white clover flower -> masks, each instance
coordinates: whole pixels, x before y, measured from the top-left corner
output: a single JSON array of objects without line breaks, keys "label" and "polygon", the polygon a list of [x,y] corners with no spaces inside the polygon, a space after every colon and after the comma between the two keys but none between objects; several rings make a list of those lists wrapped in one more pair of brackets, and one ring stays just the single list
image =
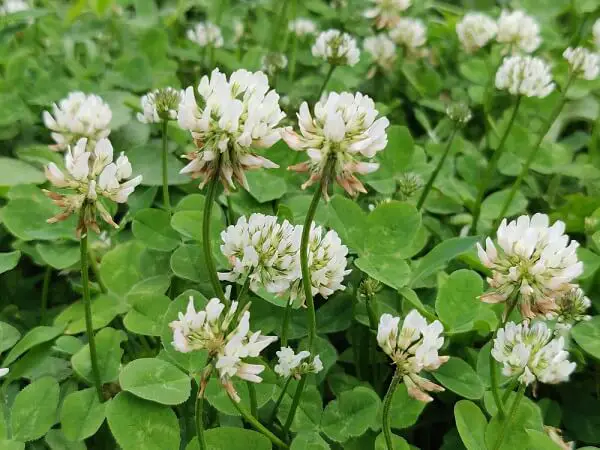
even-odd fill
[{"label": "white clover flower", "polygon": [[109,127],[112,117],[111,108],[97,95],[87,95],[82,92],[72,92],[57,104],[53,104],[52,115],[47,111],[43,111],[43,120],[46,127],[52,131],[51,135],[56,144],[56,149],[65,150],[70,145],[74,145],[80,138],[87,138],[92,145],[101,139],[108,137],[111,131]]},{"label": "white clover flower", "polygon": [[539,34],[540,28],[536,20],[522,11],[518,10],[511,12],[503,10],[498,21],[497,42],[510,46],[513,51],[519,50],[529,54],[533,52],[541,45],[541,39]]},{"label": "white clover flower", "polygon": [[303,375],[311,373],[319,373],[323,368],[319,355],[316,355],[312,361],[307,361],[310,356],[310,352],[306,351],[302,351],[297,354],[296,355],[291,347],[282,347],[281,350],[276,352],[278,358],[278,362],[274,368],[275,372],[282,377],[286,378],[292,376],[297,379],[300,379]]},{"label": "white clover flower", "polygon": [[243,363],[243,359],[247,357],[258,357],[261,351],[277,339],[277,336],[263,336],[260,331],[252,333],[249,329],[250,311],[244,310],[239,317],[237,313],[238,303],[233,301],[228,311],[224,315],[225,305],[216,298],[211,299],[203,310],[196,312],[194,305],[193,297],[190,296],[188,306],[185,314],[179,313],[179,320],[173,321],[169,325],[173,331],[173,345],[176,350],[185,353],[198,350],[206,350],[211,358],[216,358],[215,368],[219,371],[220,381],[233,399],[239,402],[239,398],[231,382],[231,378],[235,376],[248,381],[258,383],[263,380],[258,376],[264,369],[263,365]]},{"label": "white clover flower", "polygon": [[427,30],[424,24],[421,20],[408,18],[401,18],[395,27],[390,30],[389,35],[394,42],[404,48],[408,56],[413,57],[422,57],[428,52],[422,47],[426,44],[427,38]]},{"label": "white clover flower", "polygon": [[472,113],[470,109],[467,104],[460,102],[455,102],[447,106],[446,111],[446,115],[453,121],[460,125],[464,125],[470,121],[472,117]]},{"label": "white clover flower", "polygon": [[[345,276],[349,274],[352,270],[346,270],[348,249],[341,241],[338,235],[334,230],[329,230],[324,236],[322,227],[318,226],[313,221],[311,228],[308,245],[308,264],[311,282],[311,289],[313,297],[318,294],[325,298],[327,298],[335,292],[339,290],[345,290],[345,286],[342,283]],[[304,305],[305,297],[302,282],[301,271],[299,277],[291,287],[290,303],[300,299]],[[302,227],[298,227],[301,235]],[[298,264],[300,263],[299,259],[300,255],[298,253]]]},{"label": "white clover flower", "polygon": [[244,170],[263,167],[272,168],[279,167],[269,160],[254,153],[252,149],[269,148],[280,139],[280,129],[276,126],[285,115],[281,110],[279,104],[279,95],[274,90],[270,90],[267,76],[262,72],[249,72],[243,69],[235,71],[229,79],[216,68],[209,77],[203,76],[197,89],[199,97],[197,102],[192,86],[187,88],[179,108],[178,122],[182,129],[190,130],[198,150],[185,156],[191,162],[182,169],[180,173],[189,173],[193,178],[204,177],[200,188],[215,176],[220,178],[227,192],[235,187],[233,178],[246,189],[248,188]]},{"label": "white clover flower", "polygon": [[187,30],[186,34],[187,38],[201,47],[205,47],[209,46],[215,48],[219,48],[223,46],[224,42],[220,28],[216,25],[209,21],[201,22],[197,24],[191,29]]},{"label": "white clover flower", "polygon": [[[378,112],[372,99],[360,93],[353,94],[345,92],[339,94],[332,91],[327,97],[317,102],[314,108],[314,118],[310,113],[307,102],[303,102],[297,115],[300,129],[300,136],[289,127],[281,134],[291,149],[308,152],[309,161],[289,167],[289,169],[301,172],[312,172],[309,180],[302,185],[303,189],[321,179],[329,158],[335,159],[331,176],[351,195],[367,191],[353,173],[366,174],[378,169],[379,163],[361,161],[362,158],[372,159],[377,152],[383,150],[387,144],[386,128],[390,125],[386,117],[378,117]],[[325,182],[323,193],[327,199],[327,186]]]},{"label": "white clover flower", "polygon": [[495,20],[482,13],[475,12],[471,13],[467,13],[463,18],[456,26],[456,31],[461,44],[467,53],[473,53],[487,45],[488,42],[496,36],[498,28]]},{"label": "white clover flower", "polygon": [[180,102],[183,96],[183,91],[169,87],[161,89],[158,89],[148,93],[141,98],[141,104],[143,112],[137,114],[137,119],[143,123],[159,123],[168,120],[177,120],[177,114]]},{"label": "white clover flower", "polygon": [[92,145],[87,143],[87,139],[81,138],[74,147],[69,147],[65,154],[66,175],[61,171],[56,164],[50,162],[45,171],[47,179],[56,187],[70,189],[75,193],[61,194],[44,190],[44,193],[63,209],[61,213],[47,220],[48,223],[55,223],[65,219],[85,206],[86,213],[79,223],[77,229],[78,234],[89,227],[99,233],[99,229],[95,219],[97,210],[104,221],[118,229],[118,225],[113,220],[110,214],[101,203],[96,201],[99,195],[119,203],[126,203],[129,196],[140,183],[142,179],[141,175],[131,179],[132,169],[127,157],[122,153],[113,163],[113,147],[109,140],[105,138]]},{"label": "white clover flower", "polygon": [[0,378],[6,376],[9,372],[9,368],[0,368]]},{"label": "white clover flower", "polygon": [[371,36],[365,39],[364,44],[364,49],[369,53],[376,64],[386,70],[390,70],[392,69],[397,56],[396,51],[396,46],[392,40],[387,35],[382,33],[375,36]]},{"label": "white clover flower", "polygon": [[594,44],[596,48],[600,49],[600,19],[599,19],[594,23],[593,30],[593,38]]},{"label": "white clover flower", "polygon": [[568,380],[570,374],[574,371],[576,364],[567,359],[569,355],[564,349],[564,341],[563,337],[553,338],[553,334],[544,322],[538,322],[531,326],[527,321],[517,325],[513,322],[508,322],[505,327],[498,330],[491,353],[494,359],[503,365],[502,373],[508,377],[518,376],[519,382],[528,385],[535,381],[550,384],[555,384]]},{"label": "white clover flower", "polygon": [[374,19],[378,29],[395,26],[401,18],[401,13],[408,9],[412,5],[412,0],[370,0],[372,6],[363,13],[364,17]]},{"label": "white clover flower", "polygon": [[487,303],[507,302],[510,298],[519,303],[521,314],[526,318],[533,318],[537,315],[545,317],[549,314],[555,315],[557,307],[556,298],[572,288],[571,281],[583,273],[583,263],[579,261],[576,252],[579,245],[576,241],[569,241],[569,237],[564,233],[565,225],[562,221],[557,221],[550,227],[548,215],[538,213],[531,217],[524,215],[509,223],[504,218],[497,232],[498,249],[490,238],[486,238],[486,249],[477,244],[479,258],[483,264],[492,270],[492,277],[487,280],[492,290],[480,298]]},{"label": "white clover flower", "polygon": [[515,55],[504,59],[501,66],[496,74],[495,81],[496,88],[500,90],[506,90],[513,95],[523,95],[527,97],[535,97],[544,98],[554,91],[555,86],[549,66],[541,59],[536,57]]},{"label": "white clover flower", "polygon": [[257,292],[262,286],[269,292],[281,295],[290,288],[291,283],[299,277],[300,270],[298,252],[300,244],[301,228],[295,227],[288,222],[278,223],[276,216],[271,216],[255,213],[247,219],[243,216],[239,218],[235,225],[231,225],[221,233],[222,242],[221,251],[228,260],[232,268],[230,272],[219,273],[219,278],[226,281],[243,283],[248,276],[250,290]]},{"label": "white clover flower", "polygon": [[442,392],[444,388],[418,375],[422,370],[429,371],[436,370],[450,358],[446,356],[439,356],[438,351],[444,343],[444,339],[441,335],[443,331],[443,325],[437,319],[429,325],[426,320],[417,310],[411,310],[404,320],[400,329],[400,317],[394,317],[389,314],[383,314],[380,318],[377,335],[377,342],[386,354],[390,356],[396,366],[396,370],[401,374],[410,396],[425,403],[434,400],[426,392]]},{"label": "white clover flower", "polygon": [[315,34],[317,30],[315,23],[311,20],[306,18],[297,18],[296,20],[290,21],[288,26],[289,30],[295,34],[296,36],[301,37],[311,34]]},{"label": "white clover flower", "polygon": [[582,47],[573,48],[569,47],[564,51],[563,56],[568,62],[571,70],[576,77],[587,80],[595,80],[600,72],[600,55],[592,52]]},{"label": "white clover flower", "polygon": [[320,33],[312,47],[312,56],[320,58],[328,62],[332,65],[345,65],[354,66],[359,60],[360,52],[357,46],[356,41],[353,37],[346,33],[331,28],[330,30]]},{"label": "white clover flower", "polygon": [[4,0],[2,5],[0,5],[0,15],[6,15],[15,13],[29,10],[30,8],[29,4],[23,0]]},{"label": "white clover flower", "polygon": [[244,35],[245,31],[245,27],[242,21],[236,18],[233,22],[233,28],[234,34],[233,39],[233,43],[236,44],[241,40]]},{"label": "white clover flower", "polygon": [[556,317],[557,321],[557,328],[564,330],[568,330],[577,322],[590,320],[591,316],[585,313],[591,306],[591,300],[586,296],[581,288],[577,287],[572,287],[572,288],[558,296],[556,299],[556,309],[548,318]]},{"label": "white clover flower", "polygon": [[288,62],[287,58],[284,54],[276,52],[271,52],[261,57],[261,70],[271,76],[272,76],[279,72],[287,67]]}]

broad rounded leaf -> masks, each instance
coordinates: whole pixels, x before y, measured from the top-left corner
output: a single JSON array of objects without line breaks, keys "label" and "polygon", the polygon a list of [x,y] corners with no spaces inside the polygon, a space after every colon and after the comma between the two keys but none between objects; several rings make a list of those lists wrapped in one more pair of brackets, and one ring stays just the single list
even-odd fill
[{"label": "broad rounded leaf", "polygon": [[[393,450],[410,450],[410,447],[408,443],[403,437],[393,434],[392,435],[392,440]],[[375,446],[374,450],[389,450],[383,433],[380,433],[377,437],[375,441]]]},{"label": "broad rounded leaf", "polygon": [[54,423],[59,399],[59,386],[56,380],[49,377],[45,377],[34,382],[23,389],[16,397],[11,409],[11,423],[13,438],[17,440],[26,442],[38,439],[44,435],[51,427]]},{"label": "broad rounded leaf", "polygon": [[0,157],[0,186],[12,186],[22,184],[39,184],[44,183],[46,179],[42,171],[16,158]]},{"label": "broad rounded leaf", "polygon": [[482,302],[478,298],[483,292],[483,282],[480,276],[476,272],[469,270],[459,270],[452,273],[443,285],[439,288],[435,306],[437,314],[444,325],[447,331],[458,332],[463,332],[470,331],[473,327],[473,322],[477,316]]},{"label": "broad rounded leaf", "polygon": [[[205,431],[205,438],[208,449],[213,450],[271,450],[272,446],[271,441],[266,437],[260,433],[255,431],[241,428],[227,427],[211,428]],[[194,437],[186,447],[186,450],[199,450],[198,441]]]},{"label": "broad rounded leaf", "polygon": [[384,257],[389,256],[394,256],[400,258],[411,256],[409,250],[414,239],[421,225],[421,216],[415,207],[407,203],[393,201],[379,205],[367,218],[367,234],[365,240],[364,250],[365,254]]},{"label": "broad rounded leaf", "polygon": [[463,397],[474,400],[479,399],[484,395],[484,387],[482,381],[472,367],[460,358],[450,357],[451,358],[438,369],[431,374],[445,387]]},{"label": "broad rounded leaf", "polygon": [[162,294],[129,294],[127,298],[131,305],[131,309],[123,319],[124,325],[128,330],[138,334],[153,336],[161,336],[163,318],[172,301],[166,296]]},{"label": "broad rounded leaf", "polygon": [[[408,395],[406,387],[404,383],[402,383],[397,388],[392,397],[390,410],[391,428],[400,429],[408,428],[415,424],[418,418],[426,406],[426,403],[416,400]],[[379,411],[378,417],[381,418],[382,411]]]},{"label": "broad rounded leaf", "polygon": [[171,217],[168,212],[155,209],[144,209],[137,212],[135,216],[132,227],[133,234],[138,240],[149,248],[160,251],[168,252],[174,250],[181,242],[179,234],[171,227]]},{"label": "broad rounded leaf", "polygon": [[63,332],[63,328],[57,327],[40,326],[32,329],[26,334],[23,337],[11,350],[6,356],[3,361],[4,366],[8,366],[29,349],[46,342],[53,340]]},{"label": "broad rounded leaf", "polygon": [[[240,414],[231,401],[229,396],[217,378],[213,377],[207,385],[205,393],[206,401],[212,406],[220,412],[232,416],[239,416]],[[257,405],[259,408],[263,406],[274,397],[275,385],[264,382],[252,385],[256,393]],[[232,382],[241,400],[242,404],[248,411],[250,407],[249,384],[241,380],[235,378]]]},{"label": "broad rounded leaf", "polygon": [[487,426],[487,421],[484,414],[475,403],[466,400],[462,400],[455,404],[454,411],[455,421],[463,443],[468,450],[487,450],[485,442],[485,430]]},{"label": "broad rounded leaf", "polygon": [[[92,299],[91,303],[92,317],[92,326],[95,331],[106,326],[118,315],[127,311],[127,305],[119,301],[116,296],[101,294]],[[54,324],[58,326],[66,326],[64,334],[77,334],[82,333],[86,330],[85,313],[85,309],[82,299],[71,304],[58,315],[55,319]]]},{"label": "broad rounded leaf", "polygon": [[600,316],[597,316],[588,321],[581,322],[574,327],[571,332],[573,337],[579,346],[587,353],[600,361]]},{"label": "broad rounded leaf", "polygon": [[307,432],[302,432],[296,435],[290,446],[290,450],[329,450],[330,447],[326,441],[316,432],[306,431]]},{"label": "broad rounded leaf", "polygon": [[19,251],[0,253],[0,274],[1,274],[10,270],[17,266],[21,256],[21,252]]},{"label": "broad rounded leaf", "polygon": [[[127,340],[127,335],[123,331],[110,328],[105,328],[96,333],[95,337],[96,349],[101,382],[106,383],[114,382],[118,377],[123,351],[121,347],[121,343]],[[81,348],[77,353],[72,356],[71,361],[72,366],[78,375],[89,382],[93,381],[89,344]]]},{"label": "broad rounded leaf", "polygon": [[80,258],[80,246],[73,242],[43,242],[36,245],[36,249],[40,256],[46,264],[56,269],[61,270],[68,268],[79,262]]},{"label": "broad rounded leaf", "polygon": [[0,322],[0,353],[1,353],[10,348],[17,343],[21,335],[17,329],[11,325],[5,322]]},{"label": "broad rounded leaf", "polygon": [[79,391],[73,392],[66,397],[61,408],[60,418],[62,431],[67,438],[72,441],[80,441],[94,435],[98,430],[102,424],[105,418],[105,410],[108,403],[100,403],[95,388],[89,388]]}]

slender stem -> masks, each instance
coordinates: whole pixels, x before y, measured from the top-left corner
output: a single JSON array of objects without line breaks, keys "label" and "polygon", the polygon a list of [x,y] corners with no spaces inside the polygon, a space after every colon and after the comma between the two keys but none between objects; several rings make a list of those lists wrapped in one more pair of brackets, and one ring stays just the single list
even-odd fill
[{"label": "slender stem", "polygon": [[228,225],[232,225],[235,224],[235,215],[233,209],[233,204],[230,196],[226,195],[227,214],[226,215],[228,221]]},{"label": "slender stem", "polygon": [[276,402],[274,406],[269,419],[269,423],[272,424],[275,420],[278,409],[284,397],[291,382],[292,378],[293,377],[288,377]]},{"label": "slender stem", "polygon": [[369,321],[369,325],[371,330],[377,330],[378,326],[378,317],[379,317],[377,309],[377,305],[374,296],[370,293],[365,295],[366,302],[365,300]]},{"label": "slender stem", "polygon": [[299,405],[304,388],[307,381],[307,375],[303,375],[298,383],[292,402],[291,407],[283,427],[284,436],[287,436],[292,423],[296,412]]},{"label": "slender stem", "polygon": [[289,0],[281,0],[281,8],[278,15],[276,25],[274,28],[274,32],[271,39],[270,45],[267,45],[267,48],[271,49],[272,51],[277,49],[277,44],[279,41],[279,33],[284,25],[285,18],[287,11]]},{"label": "slender stem", "polygon": [[288,445],[286,444],[265,427],[253,416],[246,410],[242,407],[240,403],[236,402],[233,398],[229,397],[231,401],[238,411],[243,417],[251,426],[271,440],[277,447],[284,449],[289,449]]},{"label": "slender stem", "polygon": [[508,196],[504,203],[500,213],[494,222],[494,226],[504,217],[513,199],[521,185],[524,178],[528,173],[531,165],[535,159],[542,143],[546,135],[559,115],[567,101],[566,94],[574,78],[574,74],[570,74],[563,91],[559,102],[551,114],[549,119],[543,131],[539,136],[536,142],[512,187]]},{"label": "slender stem", "polygon": [[49,287],[52,271],[52,267],[47,266],[45,272],[43,281],[41,303],[41,322],[44,323],[45,321],[48,307]]},{"label": "slender stem", "polygon": [[502,401],[505,402],[507,401],[509,397],[511,392],[513,392],[515,388],[519,383],[518,378],[515,378],[515,379],[511,381],[509,385],[507,386],[502,398]]},{"label": "slender stem", "polygon": [[481,179],[476,200],[473,211],[473,216],[471,228],[472,234],[476,233],[481,211],[481,205],[490,180],[493,176],[496,170],[499,160],[503,153],[506,141],[517,115],[521,101],[520,95],[516,100],[513,110],[506,128],[502,136],[498,147],[493,154],[488,164],[485,172]]},{"label": "slender stem", "polygon": [[204,395],[200,393],[200,383],[198,386],[199,393],[196,397],[195,408],[196,430],[196,434],[200,450],[207,450],[208,448],[205,440],[204,431],[203,409],[204,399]]},{"label": "slender stem", "polygon": [[[89,346],[92,371],[92,376],[100,403],[104,401],[101,383],[100,373],[98,365],[96,348],[92,320],[91,301],[90,297],[89,284],[88,255],[88,239],[87,230],[83,230],[80,242],[80,254],[83,298],[85,313],[86,330]],[[85,205],[82,209],[82,215],[85,209]]]},{"label": "slender stem", "polygon": [[163,202],[165,209],[171,214],[171,209],[169,193],[168,168],[168,159],[167,161],[168,153],[168,121],[164,120],[162,123],[162,180]]},{"label": "slender stem", "polygon": [[332,64],[330,66],[326,76],[317,96],[317,100],[319,100],[325,89],[327,84],[329,81],[334,71],[337,66]]},{"label": "slender stem", "polygon": [[390,424],[390,411],[392,398],[395,391],[401,379],[401,375],[399,371],[396,371],[389,386],[383,402],[382,425],[384,435],[387,447],[388,450],[392,450],[394,449]]},{"label": "slender stem", "polygon": [[218,177],[214,176],[209,182],[207,194],[205,200],[203,215],[202,234],[202,244],[204,252],[206,266],[213,289],[218,298],[225,304],[229,304],[229,302],[225,296],[218,277],[216,268],[212,253],[212,249],[210,235],[211,216],[213,206],[215,199],[218,181]]},{"label": "slender stem", "polygon": [[281,341],[282,347],[287,347],[288,343],[288,332],[289,324],[291,313],[291,302],[288,301],[284,313],[281,330]]},{"label": "slender stem", "polygon": [[493,450],[499,450],[504,440],[507,431],[518,409],[520,403],[525,394],[526,384],[521,384],[521,385],[517,393],[507,417],[504,422],[502,428],[493,448]]},{"label": "slender stem", "polygon": [[248,302],[247,297],[248,292],[250,283],[250,273],[246,278],[246,279],[237,297],[238,305],[238,311],[242,311],[245,306]]},{"label": "slender stem", "polygon": [[298,36],[294,33],[292,33],[292,47],[289,65],[288,70],[288,79],[290,83],[293,82],[295,74],[297,54],[298,40]]},{"label": "slender stem", "polygon": [[105,284],[102,279],[97,261],[94,250],[88,247],[88,251],[90,266],[94,275],[96,282],[100,288],[101,292],[105,294],[109,291],[108,290]]},{"label": "slender stem", "polygon": [[249,394],[250,404],[250,411],[253,417],[258,417],[258,411],[257,398],[256,391],[255,387],[253,383],[249,381],[246,382]]},{"label": "slender stem", "polygon": [[458,131],[458,127],[455,126],[450,136],[443,153],[435,169],[431,175],[418,201],[417,205],[417,209],[421,209],[429,193],[430,192],[437,177],[442,168],[445,161],[450,151],[452,143]]}]

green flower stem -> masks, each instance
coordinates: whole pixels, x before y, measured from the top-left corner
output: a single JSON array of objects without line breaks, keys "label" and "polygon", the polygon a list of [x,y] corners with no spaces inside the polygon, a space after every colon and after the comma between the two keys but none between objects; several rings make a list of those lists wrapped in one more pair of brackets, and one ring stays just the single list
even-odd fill
[{"label": "green flower stem", "polygon": [[518,408],[521,401],[524,396],[526,385],[522,383],[512,404],[511,408],[503,424],[502,428],[494,445],[493,450],[499,450],[504,440],[505,436],[510,424],[513,420]]},{"label": "green flower stem", "polygon": [[337,66],[333,64],[331,64],[321,87],[317,96],[317,102],[321,97],[322,93],[324,92],[327,85],[334,71]]},{"label": "green flower stem", "polygon": [[295,74],[297,54],[298,38],[295,33],[292,33],[292,47],[290,59],[288,69],[288,80],[290,83],[293,82]]},{"label": "green flower stem", "polygon": [[286,444],[265,427],[253,416],[246,410],[242,407],[240,403],[236,402],[233,398],[229,397],[231,401],[235,407],[245,420],[255,429],[260,432],[268,438],[278,447],[284,449],[289,449],[288,445]]},{"label": "green flower stem", "polygon": [[369,321],[370,329],[376,331],[378,327],[378,310],[374,295],[367,293],[365,296],[366,302],[365,300]]},{"label": "green flower stem", "polygon": [[246,382],[249,394],[250,404],[251,408],[250,409],[252,416],[257,417],[258,417],[258,408],[256,390],[253,382],[248,381]]},{"label": "green flower stem", "polygon": [[452,143],[458,131],[458,127],[459,126],[455,125],[447,143],[443,153],[435,169],[431,175],[417,203],[417,209],[421,209],[428,195],[431,190],[436,179],[439,174],[448,155],[450,151]]},{"label": "green flower stem", "polygon": [[200,383],[198,383],[198,389],[199,391],[196,397],[195,408],[196,430],[196,434],[200,450],[208,450],[208,448],[205,440],[204,431],[203,408],[204,404],[204,395],[200,393]]},{"label": "green flower stem", "polygon": [[292,423],[296,412],[300,402],[303,391],[307,381],[307,375],[303,375],[298,383],[292,402],[291,407],[285,422],[283,429],[284,436],[287,436]]},{"label": "green flower stem", "polygon": [[49,287],[51,278],[52,271],[52,267],[47,266],[45,272],[43,281],[41,303],[41,319],[42,325],[45,321],[48,307]]},{"label": "green flower stem", "polygon": [[[83,230],[80,240],[80,255],[83,298],[85,314],[86,330],[89,346],[93,380],[100,403],[104,401],[101,382],[100,373],[98,365],[97,355],[92,320],[91,301],[90,297],[89,282],[88,257],[88,237],[87,230]],[[85,214],[86,205],[82,206],[82,215]]]},{"label": "green flower stem", "polygon": [[274,406],[269,419],[269,423],[271,424],[275,421],[277,412],[280,405],[283,400],[284,397],[291,382],[292,378],[293,377],[288,377],[276,402]]},{"label": "green flower stem", "polygon": [[281,0],[281,8],[279,12],[273,34],[271,38],[270,45],[265,46],[273,51],[276,50],[279,42],[279,34],[284,25],[286,14],[287,16],[287,9],[290,2],[289,0]]},{"label": "green flower stem", "polygon": [[281,343],[282,347],[287,347],[288,343],[288,332],[289,324],[291,313],[291,304],[288,300],[284,313],[281,330]]},{"label": "green flower stem", "polygon": [[472,234],[476,233],[481,211],[481,205],[489,182],[496,170],[499,160],[503,153],[506,141],[516,118],[521,102],[521,97],[518,96],[508,123],[503,135],[502,136],[498,147],[493,154],[481,179],[476,200],[474,205],[471,229]]},{"label": "green flower stem", "polygon": [[165,119],[162,123],[162,183],[163,203],[166,210],[171,214],[171,209],[168,184],[169,186],[168,177],[168,163],[167,159],[168,155],[168,121]]},{"label": "green flower stem", "polygon": [[[211,284],[216,295],[224,304],[228,305],[229,301],[225,296],[218,277],[215,263],[213,258],[210,235],[211,216],[212,210],[216,195],[217,186],[219,181],[218,176],[214,176],[209,182],[204,205],[202,231],[202,244],[204,252],[205,261]],[[217,174],[220,168],[217,168]]]},{"label": "green flower stem", "polygon": [[516,378],[510,382],[506,387],[504,394],[502,398],[502,402],[506,402],[507,401],[509,397],[511,392],[513,392],[516,387],[519,383],[519,382],[518,378]]},{"label": "green flower stem", "polygon": [[108,290],[105,284],[102,279],[94,250],[88,247],[89,263],[95,278],[95,280],[99,287],[102,293],[107,294]]},{"label": "green flower stem", "polygon": [[248,302],[248,294],[250,282],[250,278],[251,272],[246,278],[246,279],[237,297],[238,305],[238,311],[241,312]]},{"label": "green flower stem", "polygon": [[552,112],[548,121],[543,131],[539,136],[536,142],[520,172],[516,180],[512,185],[510,192],[502,207],[501,212],[494,222],[494,228],[496,228],[499,222],[505,215],[510,205],[522,183],[524,178],[528,173],[531,165],[535,159],[542,143],[545,137],[562,110],[566,103],[567,99],[566,95],[569,88],[574,79],[574,75],[571,72],[562,92],[560,101]]},{"label": "green flower stem", "polygon": [[399,371],[395,371],[394,375],[384,398],[383,404],[382,423],[382,427],[385,439],[386,445],[388,450],[394,450],[393,444],[392,435],[390,424],[390,411],[392,398],[395,391],[401,379],[401,375]]}]

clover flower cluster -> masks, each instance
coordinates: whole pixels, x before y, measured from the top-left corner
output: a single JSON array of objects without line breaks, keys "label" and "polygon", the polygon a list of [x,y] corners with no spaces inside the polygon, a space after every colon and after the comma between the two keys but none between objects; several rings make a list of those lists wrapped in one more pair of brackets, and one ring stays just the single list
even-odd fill
[{"label": "clover flower cluster", "polygon": [[55,148],[59,150],[64,150],[78,142],[82,138],[86,138],[92,146],[98,141],[109,136],[111,130],[109,128],[112,117],[111,108],[98,96],[92,94],[88,95],[82,92],[70,92],[68,96],[53,105],[52,114],[47,111],[43,111],[43,120],[46,127],[52,131],[51,136],[56,143]]},{"label": "clover flower cluster", "polygon": [[294,33],[297,37],[301,37],[312,34],[315,34],[317,30],[317,26],[312,20],[305,18],[297,18],[296,20],[290,21],[288,27],[290,31]]},{"label": "clover flower cluster", "polygon": [[4,0],[2,5],[0,5],[0,16],[11,14],[15,13],[29,10],[30,8],[29,4],[24,0]]},{"label": "clover flower cluster", "polygon": [[597,78],[600,72],[600,55],[592,52],[582,47],[573,48],[569,47],[564,51],[563,56],[567,61],[573,74],[578,78],[592,81]]},{"label": "clover flower cluster", "polygon": [[532,53],[541,45],[540,27],[536,20],[521,10],[509,11],[503,10],[497,24],[497,41],[502,44],[508,45],[514,51],[518,50],[527,53]]},{"label": "clover flower cluster", "polygon": [[209,46],[215,48],[221,48],[224,44],[221,29],[216,25],[211,22],[207,21],[205,22],[201,22],[197,24],[192,28],[187,31],[187,38],[201,47],[205,47]]},{"label": "clover flower cluster", "polygon": [[67,173],[63,173],[56,164],[50,163],[45,169],[47,179],[56,187],[67,189],[73,193],[63,194],[44,190],[45,194],[64,210],[46,221],[50,224],[67,219],[72,214],[79,211],[85,206],[85,214],[80,220],[77,229],[78,235],[89,227],[99,233],[99,229],[96,220],[96,210],[103,220],[116,228],[118,227],[102,203],[97,201],[98,196],[102,196],[118,203],[125,203],[130,195],[143,179],[141,175],[131,179],[132,167],[123,152],[113,163],[113,148],[109,140],[105,138],[94,144],[88,143],[87,138],[81,138],[75,146],[68,148],[65,154],[65,166]]},{"label": "clover flower cluster", "polygon": [[461,44],[467,53],[473,53],[487,45],[496,35],[498,31],[498,27],[495,20],[485,14],[476,12],[466,14],[463,18],[456,26],[456,31]]},{"label": "clover flower cluster", "polygon": [[353,66],[358,63],[360,54],[356,41],[353,37],[336,29],[331,29],[319,34],[311,50],[314,57],[322,59],[335,66],[342,65],[346,65]]},{"label": "clover flower cluster", "polygon": [[556,325],[559,330],[568,330],[575,324],[581,321],[586,321],[591,319],[591,316],[587,314],[587,310],[591,307],[591,300],[586,296],[581,288],[577,287],[573,287],[556,298],[556,309],[553,314],[550,314],[548,318],[552,318],[556,317],[557,323]]},{"label": "clover flower cluster", "polygon": [[400,327],[400,317],[394,317],[389,314],[383,314],[380,318],[377,334],[377,342],[386,354],[390,356],[396,366],[396,370],[402,377],[410,396],[423,402],[429,402],[433,400],[427,392],[442,392],[444,388],[419,375],[420,372],[437,370],[443,364],[448,361],[449,356],[439,356],[438,352],[444,343],[443,332],[443,325],[437,319],[429,325],[423,316],[416,310],[411,310]]},{"label": "clover flower cluster", "polygon": [[157,89],[145,95],[141,98],[142,113],[137,113],[137,119],[143,123],[158,123],[169,120],[177,120],[177,116],[179,105],[183,96],[183,91],[169,87],[161,89]]},{"label": "clover flower cluster", "polygon": [[380,29],[395,26],[401,18],[401,14],[411,6],[413,0],[370,0],[371,7],[364,11],[364,17],[375,20],[376,27]]},{"label": "clover flower cluster", "polygon": [[374,62],[383,69],[388,71],[392,69],[397,56],[395,43],[385,34],[382,33],[366,38],[364,42],[364,48],[371,56]]},{"label": "clover flower cluster", "polygon": [[191,162],[182,169],[180,173],[189,173],[193,178],[204,177],[200,187],[215,177],[219,177],[228,193],[230,189],[235,189],[234,179],[245,188],[248,187],[244,171],[260,167],[271,168],[278,167],[275,163],[254,153],[253,149],[270,147],[280,139],[280,130],[277,125],[285,115],[281,110],[279,104],[279,96],[274,90],[270,90],[267,76],[262,72],[252,72],[242,69],[236,71],[228,78],[216,68],[209,76],[203,76],[197,88],[199,99],[196,99],[193,87],[188,87],[179,106],[178,121],[182,128],[190,131],[198,149],[185,156]]},{"label": "clover flower cluster", "polygon": [[292,376],[298,380],[304,375],[312,373],[316,374],[323,370],[323,365],[318,354],[310,362],[309,359],[311,354],[307,351],[302,351],[297,354],[289,347],[282,347],[276,354],[278,358],[278,362],[274,367],[274,371],[281,377],[287,378]]},{"label": "clover flower cluster", "polygon": [[481,297],[484,302],[493,303],[517,301],[523,318],[556,316],[558,308],[557,300],[574,286],[570,283],[583,272],[583,263],[579,261],[576,252],[579,244],[564,234],[565,224],[561,221],[557,221],[550,227],[548,215],[538,213],[532,217],[522,216],[508,224],[505,218],[497,231],[498,248],[488,236],[485,249],[477,243],[479,260],[492,271],[492,275],[488,280],[491,290]]},{"label": "clover flower cluster", "polygon": [[506,90],[513,95],[522,95],[528,97],[535,97],[544,98],[554,91],[555,86],[549,66],[541,59],[536,57],[515,55],[505,58],[501,66],[496,74],[495,81],[496,88],[500,90]]},{"label": "clover flower cluster", "polygon": [[[377,152],[383,150],[387,144],[386,130],[390,121],[385,117],[379,117],[373,99],[360,93],[353,94],[345,92],[341,93],[331,92],[328,96],[316,103],[313,117],[306,102],[302,102],[298,115],[300,135],[288,127],[282,134],[285,141],[292,149],[307,152],[309,161],[289,167],[290,170],[301,172],[310,172],[310,179],[301,186],[305,188],[320,180],[324,176],[329,180],[330,175],[351,195],[367,191],[354,174],[368,174],[378,169],[380,164],[361,160],[364,158],[372,159]],[[323,174],[330,158],[334,160],[331,174]],[[327,184],[323,183],[323,192],[327,199]]]},{"label": "clover flower cluster", "polygon": [[226,306],[216,298],[211,299],[203,310],[196,312],[193,297],[190,296],[186,312],[177,314],[179,319],[168,324],[173,331],[173,347],[178,351],[184,353],[200,350],[207,350],[210,359],[214,359],[214,366],[219,373],[220,381],[231,397],[236,401],[241,401],[230,379],[235,377],[255,383],[259,383],[263,380],[259,375],[266,369],[263,365],[245,363],[244,359],[248,357],[258,357],[262,351],[273,342],[277,340],[277,336],[264,336],[260,331],[250,332],[250,312],[246,309],[238,312],[238,302],[232,302],[228,311],[224,313]]},{"label": "clover flower cluster", "polygon": [[271,76],[272,76],[279,72],[287,67],[288,62],[287,58],[284,53],[274,52],[270,52],[261,58],[261,70]]},{"label": "clover flower cluster", "polygon": [[421,20],[409,18],[400,18],[395,27],[391,29],[389,33],[390,37],[395,43],[403,48],[409,57],[424,57],[428,52],[422,47],[426,44],[427,38],[427,29],[425,25]]},{"label": "clover flower cluster", "polygon": [[508,377],[518,377],[519,382],[528,385],[536,381],[549,384],[554,384],[567,381],[571,373],[575,370],[576,364],[568,360],[569,353],[564,349],[564,337],[554,338],[552,332],[544,322],[537,322],[530,326],[527,321],[517,325],[513,322],[508,322],[504,328],[499,329],[491,352],[494,359],[503,365],[502,373]]}]

